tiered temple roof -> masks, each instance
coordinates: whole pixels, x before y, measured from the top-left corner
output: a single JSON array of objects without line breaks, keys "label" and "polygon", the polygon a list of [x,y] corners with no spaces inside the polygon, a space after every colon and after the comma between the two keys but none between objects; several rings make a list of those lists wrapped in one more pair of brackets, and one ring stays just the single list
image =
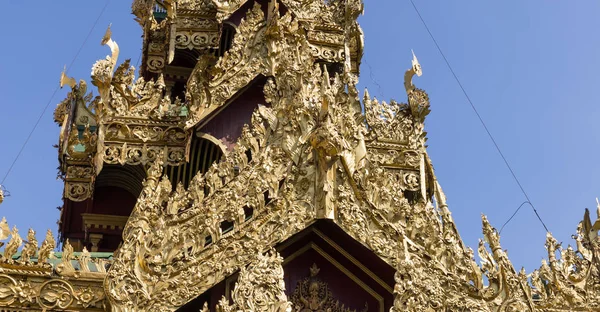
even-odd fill
[{"label": "tiered temple roof", "polygon": [[[122,230],[122,244],[113,253],[76,252],[67,239],[60,253],[53,253],[56,244],[50,231],[40,248],[31,229],[25,242],[4,220],[0,224],[0,239],[9,239],[0,260],[0,306],[13,309],[48,310],[174,311],[200,299],[204,311],[323,311],[353,311],[330,297],[331,291],[317,277],[320,269],[315,265],[292,293],[284,268],[293,239],[307,229],[323,227],[360,246],[351,251],[338,248],[335,252],[358,260],[357,250],[376,258],[370,262],[382,270],[372,270],[355,259],[351,265],[364,269],[391,299],[366,310],[417,311],[588,311],[600,309],[600,221],[592,222],[588,210],[577,228],[576,248],[564,248],[548,233],[547,241],[548,259],[531,274],[515,269],[501,246],[499,232],[482,216],[483,237],[477,249],[479,263],[475,260],[474,251],[462,242],[426,148],[425,119],[431,109],[428,94],[414,85],[413,78],[423,73],[416,56],[404,76],[406,103],[378,101],[365,91],[362,100],[356,87],[362,49],[362,33],[356,21],[363,8],[360,0],[176,1],[134,1],[133,11],[145,31],[144,67],[139,78],[127,60],[118,66],[119,49],[109,30],[101,42],[111,48],[111,55],[93,64],[92,81],[97,97],[87,93],[87,84],[62,75],[61,83],[73,89],[54,114],[61,127],[60,161],[65,181],[65,198],[74,203],[92,199],[97,178],[107,166],[143,166],[139,187],[134,182],[135,170],[122,186],[140,194],[130,215],[115,219],[91,213],[82,214],[85,239],[96,249],[89,230]],[[228,142],[213,139],[223,145],[223,157],[186,181],[174,179],[166,169],[190,162],[190,143],[204,125],[239,98],[249,95],[250,85],[261,93],[239,134]],[[237,283],[220,301],[204,300],[203,296],[234,275]],[[185,49],[201,54],[192,68],[183,70],[177,61]],[[225,52],[220,47],[225,22],[235,24],[235,36]],[[187,76],[184,98],[171,97],[180,75]]]}]

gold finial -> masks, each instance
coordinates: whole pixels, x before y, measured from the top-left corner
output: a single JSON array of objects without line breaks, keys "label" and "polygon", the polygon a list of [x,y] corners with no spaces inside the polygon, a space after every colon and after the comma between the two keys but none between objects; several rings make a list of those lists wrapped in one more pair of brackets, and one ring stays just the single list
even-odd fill
[{"label": "gold finial", "polygon": [[112,23],[110,23],[102,39],[101,44],[102,45],[106,45],[111,39],[112,32],[111,31],[111,27]]},{"label": "gold finial", "polygon": [[415,87],[413,86],[412,79],[414,75],[417,75],[419,78],[422,74],[422,69],[420,64],[413,50],[411,50],[413,58],[412,59],[411,63],[412,65],[410,69],[406,71],[404,79],[404,83],[407,93],[409,93],[413,91]]},{"label": "gold finial", "polygon": [[118,45],[112,38],[111,24],[110,23],[102,39],[101,44],[102,46],[106,45],[110,48],[111,52],[111,59],[112,67],[111,72],[113,68],[114,70],[114,65],[116,64],[118,57],[119,53],[119,49]]},{"label": "gold finial", "polygon": [[413,56],[412,63],[412,68],[416,75],[419,77],[422,75],[422,69],[420,64],[413,50],[411,48],[412,56]]},{"label": "gold finial", "polygon": [[76,81],[74,78],[70,77],[69,78],[66,74],[67,69],[65,65],[63,70],[61,74],[60,83],[60,87],[61,89],[64,85],[68,85],[72,88],[74,88],[76,85]]}]

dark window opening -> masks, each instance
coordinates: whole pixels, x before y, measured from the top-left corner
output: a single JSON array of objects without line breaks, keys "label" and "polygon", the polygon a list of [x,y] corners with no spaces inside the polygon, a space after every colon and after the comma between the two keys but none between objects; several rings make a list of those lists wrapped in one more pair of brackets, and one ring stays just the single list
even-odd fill
[{"label": "dark window opening", "polygon": [[182,81],[176,81],[171,89],[171,102],[174,102],[176,98],[179,98],[181,102],[185,102],[185,89],[186,83]]},{"label": "dark window opening", "polygon": [[[202,174],[206,173],[212,164],[220,160],[223,154],[221,148],[212,142],[206,139],[193,136],[191,144],[189,158],[189,162],[179,166],[167,166],[165,170],[172,184],[174,191],[178,183],[182,183],[187,190],[190,182],[196,174]],[[205,187],[205,195],[208,195],[208,191]]]},{"label": "dark window opening", "polygon": [[421,192],[413,191],[409,191],[407,190],[403,192],[405,197],[411,205],[417,204],[420,198],[421,198],[420,193]]},{"label": "dark window opening", "polygon": [[224,55],[226,51],[227,51],[231,48],[233,41],[234,35],[236,34],[236,30],[234,26],[230,25],[231,24],[224,23],[222,27],[221,36],[219,44],[219,48],[218,55],[220,57]]},{"label": "dark window opening", "polygon": [[253,217],[253,213],[254,209],[250,207],[246,206],[243,207],[244,211],[244,215],[245,217],[244,221],[248,221],[249,220]]},{"label": "dark window opening", "polygon": [[247,149],[245,152],[245,154],[248,160],[248,163],[251,162],[252,158],[252,153],[251,149]]},{"label": "dark window opening", "polygon": [[167,10],[161,5],[159,3],[155,3],[153,9],[153,13],[155,20],[159,23],[166,18],[167,14]]},{"label": "dark window opening", "polygon": [[222,221],[220,225],[222,235],[232,231],[234,229],[234,225],[233,221],[224,220],[226,221]]},{"label": "dark window opening", "polygon": [[344,71],[344,67],[343,63],[335,62],[336,63],[321,61],[317,61],[317,63],[322,70],[324,65],[325,69],[326,68],[329,75],[330,79],[333,79],[336,75],[337,74],[341,75]]},{"label": "dark window opening", "polygon": [[211,244],[212,242],[212,236],[208,235],[210,236],[206,236],[205,239],[204,247],[205,247]]},{"label": "dark window opening", "polygon": [[264,197],[264,199],[265,205],[269,204],[272,200],[272,198],[271,198],[268,190],[263,193]]}]

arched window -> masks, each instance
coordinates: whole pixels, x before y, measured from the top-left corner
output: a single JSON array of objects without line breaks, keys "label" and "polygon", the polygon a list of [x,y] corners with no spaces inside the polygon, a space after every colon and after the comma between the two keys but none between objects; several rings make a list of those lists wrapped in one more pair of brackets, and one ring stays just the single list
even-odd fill
[{"label": "arched window", "polygon": [[95,181],[94,202],[94,213],[108,214],[125,216],[129,216],[143,188],[143,181],[147,175],[144,169],[141,165],[134,166],[132,165],[105,165]]},{"label": "arched window", "polygon": [[188,187],[190,182],[198,172],[205,173],[214,162],[218,162],[223,155],[224,151],[222,147],[215,143],[217,140],[207,135],[200,135],[196,134],[192,139],[190,148],[189,161],[185,164],[178,166],[167,166],[165,170],[171,182],[174,190],[181,181],[186,189]]},{"label": "arched window", "polygon": [[146,173],[142,165],[105,165],[96,178],[92,205],[89,205],[78,211],[70,214],[82,219],[76,220],[74,224],[83,223],[83,233],[69,233],[69,238],[82,244],[93,251],[113,251],[117,249],[122,240],[122,229],[135,206],[138,198],[143,188],[143,181],[146,177]]}]

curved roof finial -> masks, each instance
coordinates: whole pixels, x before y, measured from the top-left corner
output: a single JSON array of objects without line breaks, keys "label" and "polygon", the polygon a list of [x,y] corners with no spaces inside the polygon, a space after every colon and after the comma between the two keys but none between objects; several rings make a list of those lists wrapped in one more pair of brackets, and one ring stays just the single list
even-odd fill
[{"label": "curved roof finial", "polygon": [[412,65],[410,69],[406,71],[404,79],[404,83],[407,93],[410,93],[414,88],[412,81],[413,76],[416,75],[419,77],[422,75],[422,69],[420,64],[413,50],[411,48],[412,55],[413,57],[411,63]]}]

